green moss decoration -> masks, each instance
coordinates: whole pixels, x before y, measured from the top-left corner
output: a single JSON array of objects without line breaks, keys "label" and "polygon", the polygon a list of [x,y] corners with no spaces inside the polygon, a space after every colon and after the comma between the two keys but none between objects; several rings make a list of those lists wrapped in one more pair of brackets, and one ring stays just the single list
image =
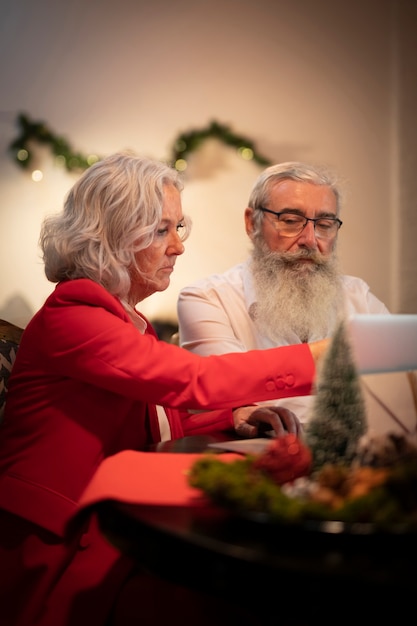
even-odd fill
[{"label": "green moss decoration", "polygon": [[305,430],[305,442],[311,450],[313,458],[313,472],[327,463],[349,465],[355,457],[359,440],[365,433],[367,428],[365,403],[360,385],[359,377],[355,365],[344,322],[341,322],[337,328],[319,373],[316,388],[316,393],[312,408],[312,413]]},{"label": "green moss decoration", "polygon": [[[10,143],[9,150],[15,163],[26,170],[32,165],[34,153],[33,146],[37,143],[49,146],[58,164],[64,165],[68,171],[83,171],[102,158],[94,154],[85,155],[73,150],[70,144],[64,137],[56,135],[44,122],[33,122],[27,114],[19,113],[17,123],[20,129],[19,136]],[[253,160],[261,166],[266,166],[271,164],[270,160],[258,153],[253,142],[248,138],[234,133],[229,126],[212,121],[207,127],[184,132],[179,135],[173,142],[169,163],[178,170],[182,171],[186,169],[188,156],[200,147],[205,140],[215,138],[224,143],[235,148],[244,160]]]}]

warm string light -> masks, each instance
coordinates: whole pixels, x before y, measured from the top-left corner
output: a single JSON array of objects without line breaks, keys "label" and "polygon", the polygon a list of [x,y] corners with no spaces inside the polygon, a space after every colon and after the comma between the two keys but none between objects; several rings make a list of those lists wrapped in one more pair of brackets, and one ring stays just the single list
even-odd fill
[{"label": "warm string light", "polygon": [[[57,166],[63,167],[68,171],[83,171],[102,158],[95,154],[83,155],[78,152],[74,152],[69,143],[62,137],[58,136],[43,122],[33,122],[26,114],[19,114],[17,121],[21,130],[20,135],[8,146],[16,163],[24,169],[29,170],[33,164],[37,144],[49,147],[54,157],[54,161]],[[272,164],[269,159],[258,153],[253,142],[248,138],[234,133],[229,126],[213,121],[205,128],[183,132],[174,140],[169,161],[179,172],[184,172],[188,166],[188,157],[207,140],[213,138],[235,148],[242,159],[248,161],[252,160],[263,167]],[[42,169],[33,168],[31,176],[34,181],[39,182],[43,177]]]},{"label": "warm string light", "polygon": [[41,170],[37,169],[32,171],[31,177],[34,182],[40,182],[43,178],[43,173]]}]

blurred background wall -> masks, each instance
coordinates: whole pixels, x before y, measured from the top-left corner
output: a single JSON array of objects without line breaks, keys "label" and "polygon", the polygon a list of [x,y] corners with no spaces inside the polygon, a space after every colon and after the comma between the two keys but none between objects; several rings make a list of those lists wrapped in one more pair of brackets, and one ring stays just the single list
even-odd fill
[{"label": "blurred background wall", "polygon": [[[363,278],[394,313],[417,313],[417,79],[416,0],[256,0],[66,0],[0,0],[1,101],[0,112],[0,227],[2,231],[0,297],[0,316],[23,327],[54,287],[45,277],[37,243],[42,217],[60,209],[65,195],[78,176],[57,166],[46,150],[41,160],[43,179],[37,183],[12,160],[7,148],[19,132],[15,121],[21,111],[67,138],[76,151],[105,155],[128,147],[141,154],[166,160],[179,134],[206,127],[213,119],[252,140],[259,152],[275,162],[295,159],[330,165],[343,179],[346,194],[339,248],[343,271]],[[243,213],[252,185],[262,168],[253,161],[244,161],[233,148],[210,139],[191,155],[185,175],[184,211],[193,217],[193,231],[166,292],[152,296],[140,309],[152,319],[175,320],[178,289],[197,278],[224,269],[246,257],[249,247],[243,224]]]}]

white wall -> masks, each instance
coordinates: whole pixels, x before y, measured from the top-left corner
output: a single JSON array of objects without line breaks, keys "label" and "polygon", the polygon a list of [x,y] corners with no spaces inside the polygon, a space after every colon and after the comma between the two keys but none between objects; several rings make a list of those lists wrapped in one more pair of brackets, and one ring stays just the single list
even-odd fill
[{"label": "white wall", "polygon": [[[76,178],[54,166],[50,159],[44,160],[45,178],[37,184],[11,161],[6,148],[19,132],[14,120],[22,110],[35,120],[45,121],[57,134],[64,135],[77,150],[105,155],[125,147],[155,158],[169,158],[172,141],[183,131],[202,128],[214,119],[253,140],[258,150],[275,162],[293,159],[328,163],[346,180],[348,191],[339,248],[344,272],[362,276],[393,312],[417,312],[416,250],[409,226],[402,227],[401,210],[415,216],[415,195],[401,189],[401,155],[417,154],[415,143],[408,145],[407,133],[400,129],[404,109],[415,126],[412,106],[416,90],[403,78],[414,66],[408,59],[417,49],[411,42],[410,16],[415,17],[414,0],[403,0],[399,8],[394,0],[354,0],[343,5],[333,0],[209,0],[151,0],[65,0],[0,0],[1,107],[0,112],[0,227],[3,234],[1,250],[0,315],[23,326],[54,286],[45,279],[37,245],[40,223],[44,215],[61,208],[63,197]],[[200,276],[223,269],[245,257],[248,247],[243,225],[243,213],[251,186],[261,169],[257,164],[242,161],[233,149],[209,141],[191,157],[183,199],[184,211],[193,217],[194,230],[178,263],[169,290],[153,296],[140,308],[151,317],[175,318],[176,298],[180,287]],[[405,60],[401,34],[404,28],[409,33]],[[401,254],[406,255],[407,271],[403,277]],[[408,176],[407,184],[414,185],[415,176]]]}]

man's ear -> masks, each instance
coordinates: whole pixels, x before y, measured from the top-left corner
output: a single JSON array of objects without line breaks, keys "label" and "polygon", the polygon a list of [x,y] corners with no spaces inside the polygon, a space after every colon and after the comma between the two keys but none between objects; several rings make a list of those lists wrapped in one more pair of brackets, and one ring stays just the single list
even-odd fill
[{"label": "man's ear", "polygon": [[253,222],[253,209],[249,207],[248,206],[245,210],[244,216],[246,232],[249,237],[252,238],[254,229]]}]

